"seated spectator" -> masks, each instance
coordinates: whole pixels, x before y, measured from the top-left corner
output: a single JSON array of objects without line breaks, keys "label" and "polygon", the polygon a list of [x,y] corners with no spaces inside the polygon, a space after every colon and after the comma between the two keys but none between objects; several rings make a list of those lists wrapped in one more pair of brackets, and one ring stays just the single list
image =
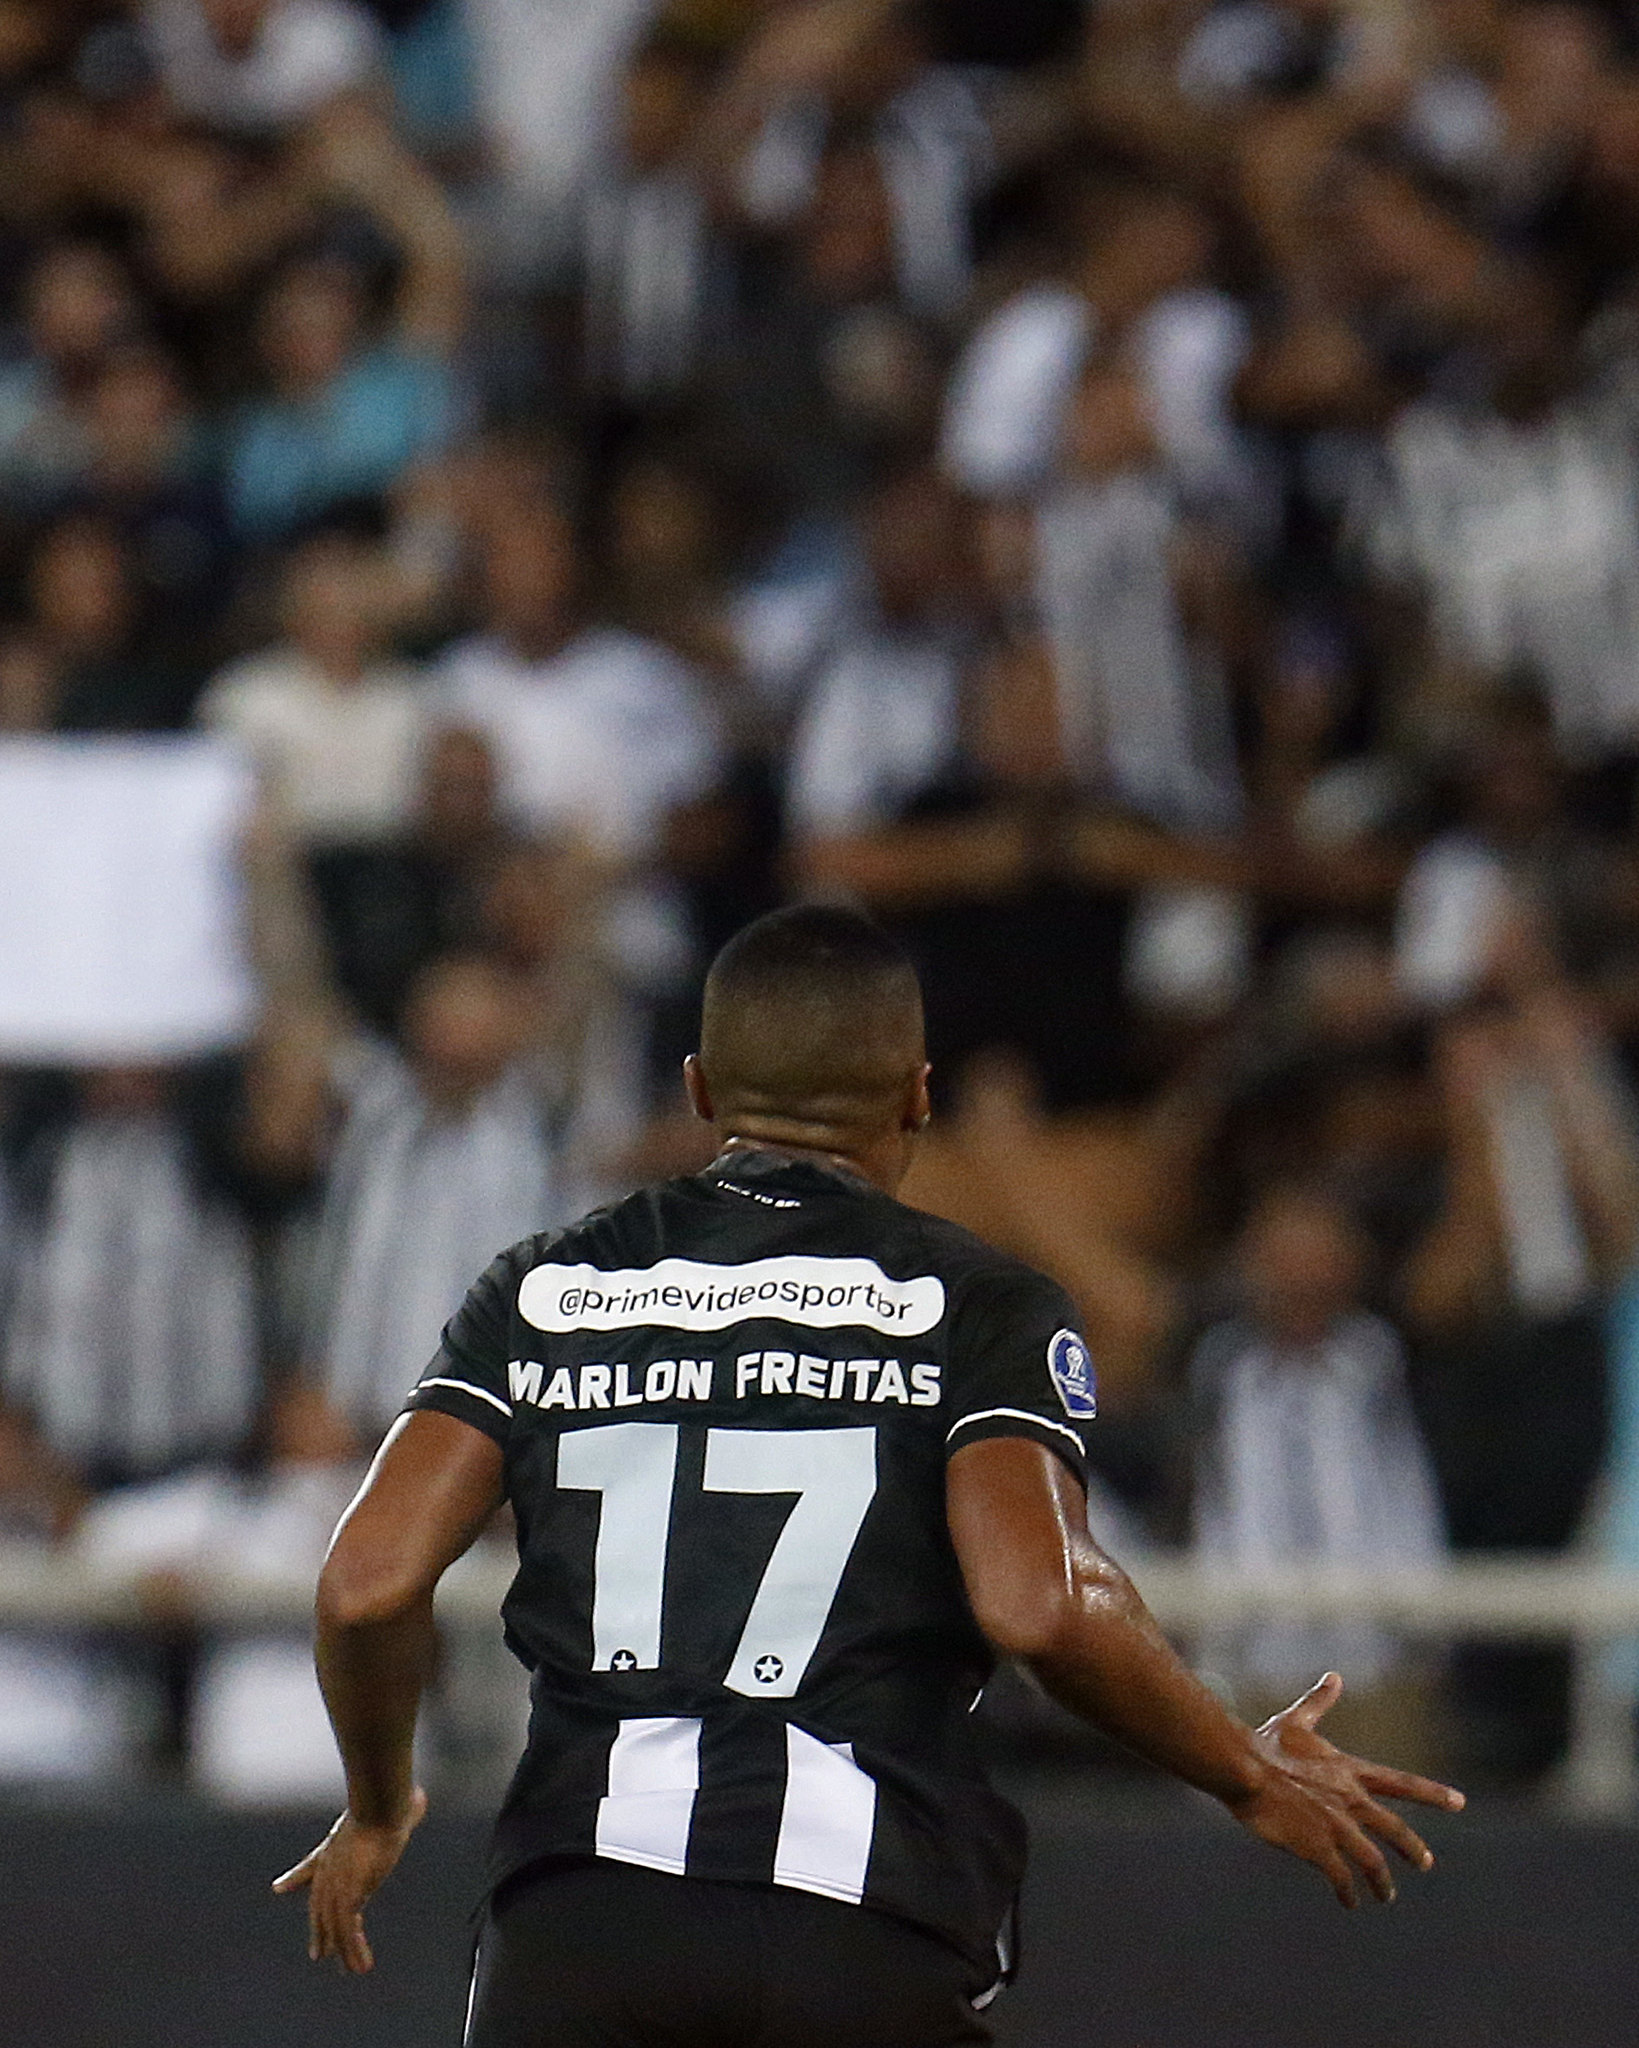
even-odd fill
[{"label": "seated spectator", "polygon": [[[1243,1230],[1236,1263],[1244,1314],[1207,1331],[1195,1351],[1190,1371],[1194,1424],[1193,1542],[1201,1562],[1247,1572],[1305,1565],[1361,1572],[1424,1568],[1444,1557],[1445,1538],[1433,1472],[1409,1399],[1404,1348],[1391,1326],[1363,1307],[1364,1246],[1345,1212],[1327,1196],[1299,1187],[1283,1187],[1266,1193]],[[1369,1693],[1405,1670],[1405,1653],[1376,1629],[1274,1621],[1232,1634],[1217,1631],[1203,1654],[1247,1691],[1244,1710],[1261,1719],[1261,1705],[1318,1664],[1348,1670],[1353,1690]]]},{"label": "seated spectator", "polygon": [[31,269],[25,289],[22,330],[0,371],[0,509],[26,513],[41,509],[84,475],[92,454],[87,402],[113,346],[134,333],[140,316],[130,281],[118,260],[98,243],[67,239],[47,244]]},{"label": "seated spectator", "polygon": [[1193,848],[1138,822],[1095,809],[1088,782],[1072,768],[1060,682],[1040,642],[999,643],[973,661],[958,599],[966,584],[962,528],[948,485],[917,470],[884,487],[871,506],[866,533],[873,605],[819,672],[793,742],[786,810],[798,874],[809,887],[854,893],[901,930],[923,967],[931,1054],[943,1091],[980,1055],[1003,1050],[1021,1059],[1048,1108],[1060,1111],[1121,1098],[1132,1082],[1122,1028],[1122,978],[1133,896],[1141,884],[1234,878],[1233,859],[1213,848]]},{"label": "seated spectator", "polygon": [[494,761],[485,739],[471,731],[449,728],[431,734],[421,752],[415,798],[399,832],[382,844],[320,846],[309,852],[308,869],[338,989],[366,1024],[386,1037],[395,1032],[412,982],[431,957],[469,940],[479,931],[485,895],[500,863],[516,842],[499,818]]},{"label": "seated spectator", "polygon": [[710,291],[721,284],[722,262],[713,262],[705,190],[689,158],[689,146],[706,111],[706,67],[691,46],[661,37],[636,52],[621,81],[618,146],[588,191],[584,259],[586,274],[584,340],[587,376],[592,388],[625,407],[643,408],[666,402],[688,387],[697,369]]},{"label": "seated spectator", "polygon": [[1639,753],[1639,674],[1629,622],[1639,604],[1639,559],[1624,528],[1625,509],[1639,488],[1639,471],[1623,409],[1589,388],[1569,333],[1572,315],[1562,293],[1539,282],[1534,295],[1520,288],[1514,318],[1468,350],[1489,389],[1484,404],[1459,399],[1438,386],[1398,412],[1387,432],[1381,462],[1362,474],[1353,509],[1372,573],[1387,591],[1414,595],[1426,606],[1430,639],[1448,701],[1429,704],[1425,717],[1440,719],[1442,740],[1457,742],[1472,707],[1461,692],[1469,678],[1529,672],[1540,681],[1559,748],[1576,768],[1620,756],[1631,766]]},{"label": "seated spectator", "polygon": [[1621,926],[1612,848],[1587,832],[1571,808],[1572,786],[1545,706],[1527,691],[1481,703],[1469,716],[1454,767],[1456,817],[1450,828],[1429,839],[1409,866],[1399,895],[1395,935],[1397,972],[1406,1000],[1425,1012],[1450,1012],[1519,972],[1563,960],[1584,975],[1598,971]]},{"label": "seated spectator", "polygon": [[211,644],[232,591],[232,548],[223,493],[205,455],[200,421],[193,414],[176,364],[162,351],[144,344],[116,349],[89,393],[86,409],[88,462],[69,504],[108,519],[126,543],[145,640],[185,666],[195,667]]},{"label": "seated spectator", "polygon": [[519,0],[464,0],[479,123],[484,133],[493,189],[485,194],[481,228],[492,268],[517,284],[536,285],[572,264],[590,168],[604,156],[620,65],[653,10],[650,0],[557,0],[549,18]]},{"label": "seated spectator", "polygon": [[156,732],[176,729],[186,721],[200,681],[192,664],[144,644],[132,554],[115,526],[103,517],[73,513],[40,532],[26,578],[29,608],[25,632],[49,676],[49,728],[64,732]]},{"label": "seated spectator", "polygon": [[199,719],[211,730],[240,741],[255,755],[296,835],[310,846],[386,841],[402,831],[408,819],[427,728],[425,693],[415,672],[383,654],[382,573],[374,549],[351,537],[332,534],[311,540],[291,553],[283,579],[284,642],[232,665],[212,682],[199,705]]},{"label": "seated spectator", "polygon": [[231,509],[241,536],[253,542],[272,542],[344,502],[384,494],[414,461],[445,446],[455,422],[455,393],[449,363],[466,309],[460,242],[440,186],[370,113],[349,110],[329,116],[308,139],[312,178],[332,202],[361,212],[397,252],[401,277],[385,324],[374,322],[365,277],[353,258],[329,251],[298,256],[277,275],[261,303],[256,333],[268,389],[242,408],[228,435],[227,470]]},{"label": "seated spectator", "polygon": [[718,767],[716,735],[692,675],[680,660],[651,641],[589,619],[580,557],[566,519],[541,503],[488,532],[482,547],[480,609],[484,630],[454,646],[443,660],[438,706],[445,718],[487,734],[499,768],[503,810],[511,822],[530,833],[553,838],[576,837],[618,865],[654,860],[670,810],[710,789]]},{"label": "seated spectator", "polygon": [[[1421,1350],[1421,1400],[1455,1547],[1465,1551],[1561,1551],[1578,1536],[1603,1459],[1608,1423],[1606,1302],[1627,1271],[1639,1215],[1639,1180],[1632,1169],[1632,1106],[1607,1042],[1545,955],[1516,938],[1512,960],[1492,970],[1487,1005],[1442,1027],[1438,1058],[1448,1161],[1439,1211],[1405,1267],[1402,1298]],[[1511,1783],[1531,1778],[1554,1760],[1565,1738],[1569,1663],[1562,1650],[1477,1646],[1464,1651],[1458,1666],[1465,1737],[1476,1773]]]},{"label": "seated spectator", "polygon": [[[573,844],[556,847],[515,843],[496,866],[483,902],[479,928],[484,943],[520,978],[530,1011],[530,1058],[545,1099],[571,1105],[565,1140],[566,1171],[579,1193],[569,1205],[583,1210],[650,1175],[633,1159],[646,1142],[654,1035],[651,1009],[630,987],[609,934],[609,879],[605,866]],[[683,1148],[690,1166],[660,1170],[692,1170],[710,1162],[698,1144],[704,1132],[697,1118],[686,1116],[694,1144]],[[656,1120],[678,1099],[676,1065],[663,1075]]]},{"label": "seated spectator", "polygon": [[964,487],[987,498],[1031,494],[1053,479],[1074,428],[1078,383],[1087,367],[1102,361],[1107,375],[1086,410],[1102,425],[1106,449],[1118,433],[1136,434],[1147,460],[1159,460],[1194,511],[1243,502],[1253,479],[1234,421],[1234,380],[1248,350],[1245,312],[1212,279],[1215,239],[1210,218],[1200,206],[1161,187],[1134,185],[1095,193],[1077,208],[1076,250],[1058,278],[1050,275],[1014,294],[980,323],[950,378],[943,428],[942,464]]},{"label": "seated spectator", "polygon": [[737,518],[716,478],[685,443],[639,442],[609,482],[602,553],[604,572],[621,620],[678,651],[718,685],[742,743],[765,739],[766,711],[740,686],[746,659],[733,611],[728,578],[738,532],[749,521]]},{"label": "seated spectator", "polygon": [[951,24],[928,10],[867,2],[859,7],[778,9],[751,27],[702,126],[697,149],[717,170],[727,201],[761,234],[791,226],[812,203],[836,144],[848,136],[874,161],[869,183],[879,191],[890,247],[896,298],[917,317],[947,323],[961,312],[973,277],[972,212],[987,186],[1007,164],[1053,132],[1053,121],[1008,121],[1009,105],[986,75],[936,61],[936,41]]},{"label": "seated spectator", "polygon": [[469,952],[435,958],[416,979],[404,1017],[402,1056],[380,1048],[355,1048],[337,1069],[345,1111],[328,1170],[327,1188],[317,1230],[306,1373],[366,1451],[390,1423],[473,1277],[501,1247],[577,1214],[564,1147],[574,1100],[550,1097],[527,1062],[534,1019],[520,978],[492,957]]},{"label": "seated spectator", "polygon": [[86,1073],[73,1087],[70,1113],[49,1118],[27,1149],[20,1172],[20,1240],[17,1287],[4,1350],[4,1401],[11,1428],[24,1430],[33,1448],[30,1483],[50,1498],[53,1521],[68,1523],[91,1490],[161,1477],[190,1464],[234,1456],[245,1442],[260,1393],[251,1240],[233,1180],[224,1120],[197,1087],[189,1094],[182,1077],[147,1068]]},{"label": "seated spectator", "polygon": [[957,755],[962,668],[973,639],[959,506],[950,488],[919,465],[882,483],[866,507],[863,527],[868,583],[860,614],[834,642],[814,679],[792,740],[786,803],[787,822],[810,885],[856,887],[856,878],[831,870],[826,850],[834,841],[893,820],[912,797],[938,779]]},{"label": "seated spectator", "polygon": [[371,84],[382,56],[379,37],[367,10],[349,0],[144,0],[143,16],[148,42],[167,92],[186,117],[222,131],[259,138],[279,135],[319,112],[338,96]]}]

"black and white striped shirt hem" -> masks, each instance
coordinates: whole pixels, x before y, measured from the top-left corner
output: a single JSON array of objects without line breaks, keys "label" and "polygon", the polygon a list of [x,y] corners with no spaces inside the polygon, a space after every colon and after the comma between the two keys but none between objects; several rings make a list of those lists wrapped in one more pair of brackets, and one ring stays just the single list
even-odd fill
[{"label": "black and white striped shirt hem", "polygon": [[[789,1723],[785,1725],[785,1783],[771,1875],[772,1884],[858,1905],[863,1897],[876,1828],[877,1792],[875,1781],[855,1764],[850,1744],[828,1744]],[[622,1719],[610,1748],[606,1791],[598,1803],[593,1850],[598,1857],[680,1876],[689,1873],[689,1845],[700,1788],[701,1719],[669,1716]]]}]

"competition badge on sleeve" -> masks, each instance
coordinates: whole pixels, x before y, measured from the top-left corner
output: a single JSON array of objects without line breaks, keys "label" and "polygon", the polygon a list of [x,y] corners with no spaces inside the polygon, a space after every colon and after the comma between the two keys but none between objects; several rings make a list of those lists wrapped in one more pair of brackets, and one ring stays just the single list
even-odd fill
[{"label": "competition badge on sleeve", "polygon": [[1090,1352],[1084,1339],[1071,1329],[1060,1329],[1050,1340],[1047,1350],[1047,1362],[1052,1379],[1066,1413],[1074,1421],[1090,1420],[1096,1416],[1096,1385]]}]

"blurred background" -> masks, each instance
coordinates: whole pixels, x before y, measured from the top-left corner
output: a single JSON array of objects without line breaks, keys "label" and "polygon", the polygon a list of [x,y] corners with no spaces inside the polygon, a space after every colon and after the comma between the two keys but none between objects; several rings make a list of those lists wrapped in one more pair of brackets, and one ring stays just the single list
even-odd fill
[{"label": "blurred background", "polygon": [[[501,1244],[707,1156],[677,1087],[705,963],[738,923],[794,895],[846,896],[904,937],[925,977],[939,1112],[907,1194],[1051,1272],[1078,1301],[1102,1379],[1092,1520],[1227,1698],[1258,1715],[1333,1662],[1351,1677],[1339,1737],[1459,1779],[1541,1856],[1634,1879],[1639,1606],[1639,5],[1602,0],[0,0],[0,1832],[44,1926],[121,1862],[185,1925],[205,1869],[291,1860],[339,1783],[303,1637],[307,1591],[333,1520],[468,1282]],[[454,1882],[520,1742],[523,1693],[493,1627],[502,1531],[459,1574],[425,1752]],[[1119,1832],[1142,1781],[1013,1682],[990,1717],[1071,1872],[1142,1848],[1160,1895],[1212,1859],[1192,1830]],[[1618,1973],[1613,2035],[1557,1993],[1525,2031],[1456,2002],[1387,2014],[1401,2042],[1626,2040],[1639,1981]],[[269,2005],[197,2022],[214,2048],[317,2038],[296,1979]],[[109,2010],[32,2039],[192,2042],[188,2018],[121,2033]],[[5,1938],[31,1997],[63,1975],[27,1919]],[[436,1993],[415,2025],[392,2007],[399,2042],[454,2038]],[[1580,1862],[1566,1812],[1594,1807],[1606,1829]],[[1384,1958],[1357,1936],[1356,2019]],[[457,1975],[459,1918],[422,1906]],[[232,1941],[293,1942],[265,1913]]]}]

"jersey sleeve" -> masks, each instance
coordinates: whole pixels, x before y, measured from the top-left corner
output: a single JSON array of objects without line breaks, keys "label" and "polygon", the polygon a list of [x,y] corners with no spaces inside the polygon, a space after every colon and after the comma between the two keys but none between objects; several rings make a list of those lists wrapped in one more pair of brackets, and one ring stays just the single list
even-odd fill
[{"label": "jersey sleeve", "polygon": [[513,1414],[508,1371],[510,1319],[519,1279],[510,1251],[497,1257],[469,1290],[460,1308],[445,1327],[438,1351],[405,1403],[406,1411],[435,1410],[470,1424],[505,1445]]},{"label": "jersey sleeve", "polygon": [[1021,1436],[1041,1443],[1059,1455],[1085,1484],[1087,1466],[1081,1426],[1097,1413],[1091,1353],[1077,1327],[1076,1313],[1067,1295],[1052,1282],[1023,1268],[981,1274],[967,1285],[955,1306],[951,1350],[951,1382],[947,1454],[987,1437]]}]

